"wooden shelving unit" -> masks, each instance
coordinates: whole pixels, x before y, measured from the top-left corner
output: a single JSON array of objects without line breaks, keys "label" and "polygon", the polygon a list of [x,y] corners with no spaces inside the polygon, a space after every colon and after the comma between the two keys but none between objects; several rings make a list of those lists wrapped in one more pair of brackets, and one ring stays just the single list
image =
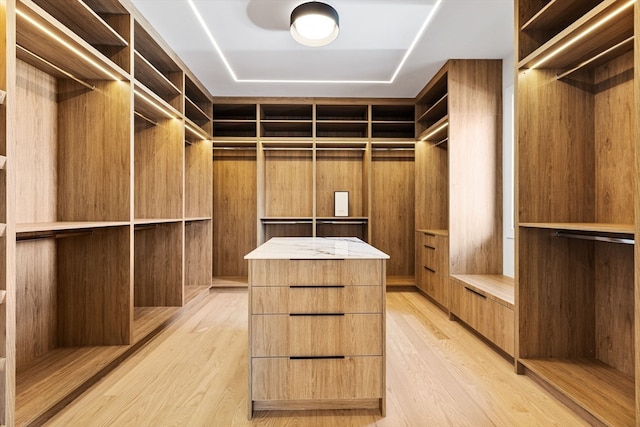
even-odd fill
[{"label": "wooden shelving unit", "polygon": [[[474,296],[494,301],[493,287],[489,286],[497,275],[502,275],[502,146],[502,99],[501,60],[449,60],[416,97],[416,130],[418,141],[416,145],[416,280],[418,287],[453,317],[457,317],[486,336],[490,328],[479,323],[476,319],[491,318],[496,329],[513,322],[513,302],[511,306],[511,319],[487,314],[495,309],[488,303],[484,308],[475,301],[466,299]],[[508,351],[513,356],[513,328],[511,328]],[[513,296],[513,279],[502,278],[504,283],[510,283]],[[484,276],[487,286],[478,286]],[[475,293],[461,292],[466,286]],[[469,277],[474,277],[473,283],[466,283]],[[450,273],[457,279],[449,280]]]},{"label": "wooden shelving unit", "polygon": [[[408,221],[413,224],[413,150],[415,143],[414,100],[362,100],[331,98],[308,99],[298,98],[221,98],[213,101],[214,159],[214,202],[215,206],[214,233],[214,281],[222,285],[238,282],[224,278],[244,277],[247,273],[247,267],[241,256],[272,237],[347,236],[358,237],[390,253],[392,260],[387,267],[390,278],[398,277],[398,283],[408,283],[407,277],[413,277],[413,231],[403,226]],[[349,191],[349,216],[334,217],[334,191]],[[243,189],[242,193],[253,195],[255,203],[238,194],[231,194],[224,184],[230,179]],[[376,232],[371,228],[372,212],[379,224],[386,224]],[[394,201],[371,207],[374,197]],[[230,234],[241,236],[237,245],[229,245]],[[242,205],[249,206],[247,215],[239,212]],[[251,227],[257,238],[247,237]],[[251,220],[246,218],[255,209],[256,213]]]},{"label": "wooden shelving unit", "polygon": [[82,1],[23,0],[3,2],[0,17],[3,29],[0,89],[10,102],[0,104],[1,119],[0,154],[1,233],[0,330],[4,347],[0,347],[0,425],[40,424],[120,362],[180,313],[182,305],[203,295],[211,285],[212,251],[212,167],[211,162],[212,98],[128,2],[88,0]]},{"label": "wooden shelving unit", "polygon": [[[640,416],[635,397],[640,389],[636,373],[638,332],[634,326],[637,322],[637,255],[634,250],[637,222],[638,198],[633,189],[638,177],[635,164],[638,129],[634,119],[638,113],[638,86],[633,51],[639,46],[630,39],[637,34],[638,11],[633,2],[607,0],[599,2],[540,3],[517,1],[518,28],[517,147],[517,246],[516,327],[519,331],[516,346],[517,371],[539,379],[582,414],[589,422],[610,425],[636,425]],[[569,14],[564,6],[573,6]],[[571,46],[559,52],[561,46]]]}]

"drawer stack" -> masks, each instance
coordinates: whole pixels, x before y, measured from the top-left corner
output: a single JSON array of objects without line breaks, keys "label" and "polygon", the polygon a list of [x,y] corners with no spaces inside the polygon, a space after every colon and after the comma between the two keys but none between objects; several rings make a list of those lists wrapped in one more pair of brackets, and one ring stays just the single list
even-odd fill
[{"label": "drawer stack", "polygon": [[448,238],[446,232],[427,230],[418,230],[416,237],[416,263],[417,285],[423,292],[439,304],[445,309],[449,309],[449,285],[448,278],[449,274],[448,261]]},{"label": "drawer stack", "polygon": [[377,259],[317,259],[311,260],[261,259],[250,260],[249,325],[250,357],[250,414],[260,409],[378,408],[384,413],[384,261]]}]

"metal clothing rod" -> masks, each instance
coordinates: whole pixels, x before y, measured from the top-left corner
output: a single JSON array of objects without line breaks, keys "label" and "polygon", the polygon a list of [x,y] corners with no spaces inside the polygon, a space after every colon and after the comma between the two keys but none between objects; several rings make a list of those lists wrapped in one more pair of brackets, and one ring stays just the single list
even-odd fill
[{"label": "metal clothing rod", "polygon": [[95,232],[92,230],[87,230],[83,231],[55,231],[47,232],[43,234],[32,234],[25,236],[16,236],[16,241],[27,241],[49,239],[56,239],[68,237],[73,237],[90,235]]},{"label": "metal clothing rod", "polygon": [[134,115],[146,121],[155,126],[159,125],[157,124],[159,123],[151,119],[136,111],[134,111]]},{"label": "metal clothing rod", "polygon": [[312,151],[313,149],[314,148],[298,147],[264,147],[263,150],[266,151]]},{"label": "metal clothing rod", "polygon": [[563,73],[556,75],[556,79],[561,79],[584,67],[600,58],[605,55],[630,42],[634,40],[634,36],[631,36],[623,41],[611,47],[589,59],[579,64],[575,67]]},{"label": "metal clothing rod", "polygon": [[214,146],[213,149],[214,150],[226,150],[235,151],[233,150],[240,151],[244,151],[251,150],[255,151],[256,149],[256,147],[218,147]]},{"label": "metal clothing rod", "polygon": [[375,151],[413,151],[416,149],[413,147],[373,147],[372,149]]},{"label": "metal clothing rod", "polygon": [[365,221],[317,221],[319,225],[320,224],[329,224],[334,225],[334,224],[338,225],[342,224],[349,225],[362,225],[368,223]]},{"label": "metal clothing rod", "polygon": [[282,221],[274,220],[276,221],[267,220],[263,220],[264,225],[265,224],[280,225],[286,225],[307,224],[312,224],[312,221]]},{"label": "metal clothing rod", "polygon": [[613,243],[627,244],[634,245],[636,240],[625,238],[620,238],[605,236],[586,235],[582,234],[570,233],[556,232],[554,236],[556,237],[560,237],[577,239],[595,241],[599,241]]},{"label": "metal clothing rod", "polygon": [[85,82],[76,77],[69,72],[59,67],[45,59],[25,48],[19,45],[16,45],[16,49],[21,51],[40,61],[46,65],[53,68],[59,72],[63,74],[74,81],[91,90],[95,90],[95,86]]},{"label": "metal clothing rod", "polygon": [[316,147],[316,151],[365,151],[365,148],[361,147],[357,148],[358,147]]},{"label": "metal clothing rod", "polygon": [[437,146],[438,146],[448,141],[448,137],[446,137],[440,141],[437,142],[432,145]]}]

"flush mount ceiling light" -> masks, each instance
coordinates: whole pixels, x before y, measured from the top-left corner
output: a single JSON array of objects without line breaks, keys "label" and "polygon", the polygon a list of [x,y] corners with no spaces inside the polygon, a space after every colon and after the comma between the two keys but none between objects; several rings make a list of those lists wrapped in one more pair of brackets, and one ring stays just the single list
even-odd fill
[{"label": "flush mount ceiling light", "polygon": [[337,12],[334,8],[327,4],[313,1],[301,4],[292,11],[290,19],[290,31],[293,38],[298,42],[304,45],[314,47],[323,46],[328,44],[335,40],[339,32],[339,17]]}]

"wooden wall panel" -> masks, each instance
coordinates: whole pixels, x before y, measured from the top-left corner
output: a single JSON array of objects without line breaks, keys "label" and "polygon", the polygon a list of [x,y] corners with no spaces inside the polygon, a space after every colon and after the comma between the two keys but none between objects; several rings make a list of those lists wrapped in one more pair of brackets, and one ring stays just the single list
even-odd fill
[{"label": "wooden wall panel", "polygon": [[16,324],[16,367],[19,369],[57,346],[56,326],[57,322],[57,288],[56,261],[57,257],[55,240],[26,241],[16,244],[16,310],[19,314]]},{"label": "wooden wall panel", "polygon": [[528,160],[518,162],[519,222],[590,222],[594,221],[594,170],[595,158],[593,146],[594,134],[594,119],[593,96],[585,89],[556,79],[556,70],[530,70],[518,75],[518,106],[517,110],[518,132],[518,158]]},{"label": "wooden wall panel", "polygon": [[317,151],[316,156],[316,217],[334,217],[334,191],[349,191],[349,216],[364,216],[363,168],[363,151]]},{"label": "wooden wall panel", "polygon": [[91,92],[71,80],[60,80],[58,84],[59,113],[58,117],[59,135],[58,140],[59,170],[58,183],[59,192],[58,203],[59,219],[69,221],[93,220],[98,221],[128,221],[130,217],[130,146],[131,106],[129,84],[125,82],[107,81],[91,81],[97,88]]},{"label": "wooden wall panel", "polygon": [[125,345],[131,343],[131,330],[130,303],[131,299],[130,278],[131,270],[129,253],[130,249],[129,227],[118,227],[94,231],[87,235],[57,239],[57,256],[58,282],[57,290],[58,310],[57,333],[59,346],[68,346]]},{"label": "wooden wall panel", "polygon": [[185,147],[185,217],[189,218],[200,217],[211,217],[212,213],[212,170],[213,166],[212,159],[212,146],[210,141],[201,141]]},{"label": "wooden wall panel", "polygon": [[183,291],[182,287],[183,275],[183,267],[182,256],[183,244],[182,240],[183,236],[182,223],[165,223],[152,228],[142,227],[135,230],[134,307],[183,306]]},{"label": "wooden wall panel", "polygon": [[423,186],[415,188],[415,191],[420,193],[419,202],[423,204],[419,210],[425,209],[420,218],[423,223],[417,224],[418,228],[444,230],[449,230],[449,156],[447,150],[431,144],[423,142],[418,150],[419,154],[418,161],[415,166],[421,169],[416,173],[422,176],[420,182]]},{"label": "wooden wall panel", "polygon": [[387,275],[391,276],[414,275],[414,202],[415,198],[414,189],[414,151],[404,151],[390,152],[380,151],[372,153],[371,178],[371,211],[370,216],[371,238],[370,244],[388,254],[390,258],[387,262]]},{"label": "wooden wall panel", "polygon": [[501,114],[450,116],[450,133],[455,136],[448,144],[450,189],[449,198],[449,224],[450,270],[451,274],[467,273],[478,274],[502,274],[502,238],[503,234],[502,221],[502,183]]},{"label": "wooden wall panel", "polygon": [[58,126],[57,121],[58,110],[56,100],[57,84],[54,78],[24,62],[17,61],[16,80],[16,148],[13,160],[17,185],[15,218],[18,223],[53,222],[58,218],[57,209],[57,184],[58,180],[57,143]]},{"label": "wooden wall panel", "polygon": [[185,223],[185,253],[184,257],[185,275],[185,287],[194,286],[198,287],[211,285],[212,271],[212,225],[211,221],[195,221]]},{"label": "wooden wall panel", "polygon": [[595,293],[595,312],[596,358],[612,366],[630,376],[634,376],[634,354],[635,350],[634,337],[634,306],[633,247],[628,245],[605,243],[595,243],[596,280]]},{"label": "wooden wall panel", "polygon": [[215,150],[214,154],[213,169],[213,248],[213,276],[248,276],[248,264],[243,258],[247,253],[256,248],[257,230],[256,231],[257,201],[256,150],[238,151]]},{"label": "wooden wall panel", "polygon": [[135,143],[135,160],[134,164],[135,174],[135,218],[139,219],[152,218],[178,219],[183,217],[183,167],[184,143],[184,131],[182,122],[178,120],[167,119],[162,121],[156,126],[136,122]]},{"label": "wooden wall panel", "polygon": [[596,320],[594,300],[595,259],[593,242],[554,237],[552,230],[540,229],[531,229],[520,227],[519,257],[527,263],[520,262],[518,291],[519,299],[519,358],[548,358],[552,357],[565,358],[593,358],[595,354],[595,332],[594,327]]},{"label": "wooden wall panel", "polygon": [[630,224],[634,222],[634,187],[628,183],[633,182],[634,164],[624,160],[635,154],[634,129],[633,52],[629,52],[597,69],[595,75],[594,115],[595,119],[595,192],[596,196],[595,215],[596,222],[623,223]]},{"label": "wooden wall panel", "polygon": [[313,164],[311,151],[265,151],[265,158],[265,216],[270,217],[313,217]]}]

